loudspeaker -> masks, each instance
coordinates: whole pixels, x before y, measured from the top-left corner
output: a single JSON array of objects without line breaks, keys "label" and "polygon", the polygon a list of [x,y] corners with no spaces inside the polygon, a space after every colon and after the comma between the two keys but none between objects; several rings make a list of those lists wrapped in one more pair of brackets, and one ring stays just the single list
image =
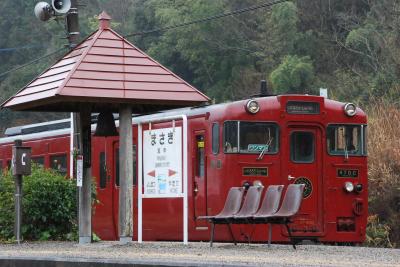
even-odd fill
[{"label": "loudspeaker", "polygon": [[70,10],[71,6],[71,1],[69,0],[52,0],[52,6],[54,10],[58,13],[63,14],[67,13]]},{"label": "loudspeaker", "polygon": [[40,2],[38,3],[37,3],[34,9],[35,16],[42,21],[46,21],[50,19],[54,14],[53,14],[54,12],[50,5],[48,3],[44,2]]}]

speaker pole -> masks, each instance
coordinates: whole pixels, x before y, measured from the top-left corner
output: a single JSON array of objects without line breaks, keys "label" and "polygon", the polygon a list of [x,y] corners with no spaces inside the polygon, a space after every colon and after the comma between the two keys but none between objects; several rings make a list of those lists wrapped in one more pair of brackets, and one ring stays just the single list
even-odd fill
[{"label": "speaker pole", "polygon": [[[79,206],[78,210],[79,240],[79,244],[86,244],[91,242],[91,173],[91,168],[90,166],[85,169],[83,185],[85,186],[79,188],[78,199]],[[80,113],[71,113],[74,132],[73,138],[69,141],[74,143],[73,144],[74,151],[79,151],[82,155],[83,149],[83,143],[87,143],[85,145],[90,147],[91,140],[84,140],[82,133],[85,127],[89,129],[88,135],[91,136],[90,129],[90,111],[89,113],[81,111]],[[66,20],[68,35],[69,47],[71,50],[75,48],[79,41],[79,34],[80,36],[79,28],[78,5],[78,0],[71,0],[71,7],[66,16]],[[70,163],[75,165],[75,160]],[[87,158],[88,154],[83,156]],[[84,119],[82,122],[82,116]]]},{"label": "speaker pole", "polygon": [[79,28],[78,7],[78,0],[71,0],[71,7],[67,14],[66,20],[67,22],[67,26],[69,45],[70,49],[72,49],[78,44],[79,34],[80,36]]}]

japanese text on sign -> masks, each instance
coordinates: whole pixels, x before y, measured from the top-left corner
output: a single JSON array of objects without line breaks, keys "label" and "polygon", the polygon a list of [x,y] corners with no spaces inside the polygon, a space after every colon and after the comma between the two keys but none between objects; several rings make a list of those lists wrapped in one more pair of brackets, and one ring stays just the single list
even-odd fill
[{"label": "japanese text on sign", "polygon": [[181,196],[182,192],[182,127],[174,127],[172,128],[166,128],[144,131],[143,140],[143,156],[144,178],[144,195],[156,197],[176,197]]}]

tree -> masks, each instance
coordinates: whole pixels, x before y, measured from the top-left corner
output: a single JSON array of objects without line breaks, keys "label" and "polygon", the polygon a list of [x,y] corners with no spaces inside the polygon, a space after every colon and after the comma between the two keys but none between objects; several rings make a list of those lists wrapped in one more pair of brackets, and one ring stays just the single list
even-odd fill
[{"label": "tree", "polygon": [[281,64],[271,73],[271,80],[274,88],[276,92],[280,94],[287,93],[307,93],[311,91],[308,87],[312,82],[314,77],[314,69],[309,57],[287,56],[283,60]]}]

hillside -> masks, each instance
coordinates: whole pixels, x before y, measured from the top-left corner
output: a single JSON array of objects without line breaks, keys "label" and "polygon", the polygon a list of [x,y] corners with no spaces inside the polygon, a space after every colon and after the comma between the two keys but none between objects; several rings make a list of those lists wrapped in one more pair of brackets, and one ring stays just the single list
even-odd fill
[{"label": "hillside", "polygon": [[[260,79],[267,79],[276,93],[295,92],[315,93],[320,88],[328,88],[332,98],[366,104],[371,97],[385,97],[396,104],[399,98],[399,82],[400,2],[393,0],[377,1],[349,0],[322,1],[298,0],[275,5],[271,8],[262,8],[249,12],[166,31],[134,36],[128,39],[218,102],[243,98],[258,91]],[[113,1],[95,0],[86,0],[80,10],[81,38],[86,36],[97,27],[95,16],[105,9],[113,18],[113,28],[124,35],[176,24],[255,5],[265,2],[258,0],[223,0],[219,1],[197,0],[117,0]],[[32,11],[37,1],[3,0],[0,4],[0,9],[4,11],[0,17],[0,74],[6,71],[63,47],[66,43],[62,20],[44,23],[35,18]],[[0,100],[4,101],[63,54],[61,52],[25,68],[0,76]],[[7,126],[34,121],[46,120],[66,114],[23,114],[0,111],[0,130]]]}]

